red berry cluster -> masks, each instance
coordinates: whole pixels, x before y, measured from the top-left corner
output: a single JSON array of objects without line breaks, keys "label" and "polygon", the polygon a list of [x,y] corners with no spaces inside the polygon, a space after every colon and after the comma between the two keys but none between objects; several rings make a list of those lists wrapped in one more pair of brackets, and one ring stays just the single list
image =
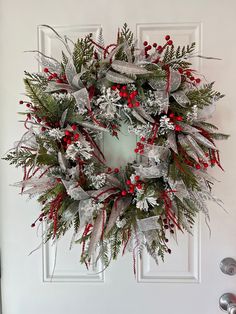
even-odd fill
[{"label": "red berry cluster", "polygon": [[132,183],[131,180],[127,180],[126,183],[128,187],[128,191],[124,190],[120,193],[124,196],[128,193],[133,194],[135,190],[135,188],[140,189],[138,190],[142,189],[143,185],[143,183],[140,179],[140,176],[136,175],[134,179],[135,179],[135,183]]},{"label": "red berry cluster", "polygon": [[185,79],[188,79],[191,83],[195,83],[198,84],[202,81],[201,80],[200,78],[196,78],[194,77],[191,69],[186,69],[178,68],[178,70],[180,74],[185,76]]},{"label": "red berry cluster", "polygon": [[36,225],[37,221],[42,222],[44,218],[45,220],[46,218],[46,214],[45,213],[41,213],[37,219],[31,224],[31,226],[33,229]]},{"label": "red berry cluster", "polygon": [[214,158],[211,158],[208,153],[205,153],[205,155],[208,159],[209,156],[209,160],[207,163],[205,160],[199,159],[199,162],[198,163],[194,162],[195,163],[191,162],[188,158],[184,158],[186,159],[184,160],[186,164],[192,167],[194,167],[198,170],[202,169],[206,169],[210,166],[208,165],[214,166],[217,162],[218,161]]},{"label": "red berry cluster", "polygon": [[73,142],[74,142],[78,141],[80,136],[78,132],[77,134],[77,127],[74,123],[71,127],[72,131],[66,130],[64,132],[65,136],[62,138],[63,144],[63,146],[67,147],[69,145]]},{"label": "red berry cluster", "polygon": [[52,80],[56,82],[57,83],[68,83],[67,79],[65,74],[61,74],[59,75],[56,73],[54,73],[50,72],[48,68],[44,68],[43,70],[45,74],[46,73],[48,75],[47,79],[50,81],[52,81]]},{"label": "red berry cluster", "polygon": [[[171,223],[169,219],[165,218],[163,220],[164,229],[168,230],[169,228],[170,232],[170,233],[174,234],[175,230],[174,232],[174,227],[175,227],[173,223]],[[166,242],[168,242],[167,240]]]},{"label": "red berry cluster", "polygon": [[[143,154],[144,152],[144,144],[140,142],[137,142],[136,144],[136,148],[134,150],[135,153],[138,153]],[[146,140],[143,138],[141,138],[145,140],[144,141]]]},{"label": "red berry cluster", "polygon": [[[152,50],[153,47],[160,55],[166,47],[169,46],[173,45],[173,41],[171,40],[169,35],[166,35],[165,38],[166,42],[163,46],[159,45],[158,46],[156,42],[155,42],[151,45],[147,42],[149,41],[144,41],[143,43],[145,56],[147,59],[149,56],[149,55],[148,51]],[[153,62],[156,63],[159,61],[159,57],[158,59]]]},{"label": "red berry cluster", "polygon": [[183,117],[181,116],[175,116],[175,114],[174,113],[170,113],[169,116],[171,122],[175,124],[175,131],[179,132],[182,131],[182,127],[177,123],[183,121]]},{"label": "red berry cluster", "polygon": [[140,105],[140,104],[136,99],[137,94],[138,96],[138,91],[136,90],[128,91],[127,86],[125,85],[122,86],[119,84],[111,86],[112,90],[119,90],[119,93],[120,97],[126,100],[127,100],[129,109],[130,108],[137,107],[141,106]]}]

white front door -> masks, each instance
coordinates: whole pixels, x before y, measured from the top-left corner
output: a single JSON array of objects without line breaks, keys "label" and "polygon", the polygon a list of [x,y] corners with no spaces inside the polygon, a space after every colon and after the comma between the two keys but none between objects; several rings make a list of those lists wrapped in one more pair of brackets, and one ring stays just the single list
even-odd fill
[{"label": "white front door", "polygon": [[[115,262],[103,273],[99,273],[99,269],[90,273],[79,263],[80,247],[76,246],[69,252],[70,235],[58,243],[57,248],[47,245],[28,257],[28,253],[41,243],[30,226],[40,207],[33,201],[25,201],[10,184],[21,178],[21,172],[7,166],[6,162],[1,162],[1,217],[0,224],[1,270],[1,282],[3,314],[76,314],[114,314],[143,313],[212,314],[221,313],[218,304],[219,297],[226,292],[236,293],[236,276],[226,276],[219,270],[219,263],[223,258],[228,256],[236,258],[236,217],[234,187],[236,175],[235,159],[236,113],[235,75],[236,67],[236,42],[235,38],[236,20],[235,16],[236,4],[235,0],[163,1],[150,0],[88,1],[77,0],[45,1],[25,0],[17,1],[1,0],[0,39],[1,46],[0,53],[1,109],[0,122],[1,156],[24,131],[17,121],[18,102],[24,89],[22,79],[24,70],[37,72],[37,64],[32,54],[22,52],[39,48],[47,54],[55,54],[59,47],[52,33],[42,27],[36,28],[40,24],[48,24],[56,27],[57,31],[74,39],[87,33],[96,31],[99,26],[103,26],[105,39],[109,43],[115,41],[117,28],[125,22],[134,30],[139,41],[159,42],[167,33],[171,35],[177,44],[187,44],[196,41],[199,54],[222,58],[222,61],[206,60],[196,60],[195,64],[210,81],[216,80],[216,88],[227,95],[218,105],[214,121],[225,133],[231,134],[231,138],[226,142],[220,142],[219,146],[222,152],[222,163],[226,169],[225,173],[213,169],[212,174],[221,181],[215,188],[215,194],[224,200],[228,214],[213,204],[209,204],[211,217],[211,237],[203,219],[196,225],[193,236],[179,235],[178,244],[172,243],[173,254],[166,257],[166,262],[156,266],[148,256],[144,255],[142,260],[138,262],[136,279],[134,276],[132,258],[129,254]],[[111,154],[110,158],[127,158],[128,150],[133,146],[132,139],[123,137],[123,150],[106,139],[105,146]]]}]

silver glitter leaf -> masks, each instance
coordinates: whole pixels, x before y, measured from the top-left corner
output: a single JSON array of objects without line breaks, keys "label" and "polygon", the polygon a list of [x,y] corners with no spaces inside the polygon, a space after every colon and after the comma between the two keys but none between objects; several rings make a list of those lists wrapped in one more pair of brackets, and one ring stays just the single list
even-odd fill
[{"label": "silver glitter leaf", "polygon": [[215,103],[213,103],[207,106],[205,106],[203,107],[205,108],[198,110],[197,115],[197,120],[206,120],[211,118],[216,109],[216,107]]},{"label": "silver glitter leaf", "polygon": [[185,106],[188,105],[190,102],[188,98],[184,92],[182,91],[177,91],[172,93],[171,94],[171,95],[175,100],[177,103],[183,107],[187,107]]},{"label": "silver glitter leaf", "polygon": [[140,176],[140,177],[144,179],[145,178],[155,178],[162,177],[163,175],[166,171],[165,167],[162,166],[164,165],[155,165],[148,167],[144,167],[141,165],[137,167],[134,167],[135,171],[136,174]]},{"label": "silver glitter leaf", "polygon": [[199,159],[197,154],[192,150],[190,150],[191,146],[190,148],[189,142],[184,135],[180,134],[179,136],[178,134],[178,140],[181,146],[186,150],[187,154],[197,162],[199,162]]},{"label": "silver glitter leaf", "polygon": [[191,135],[187,135],[186,137],[189,143],[190,147],[192,147],[195,151],[199,157],[201,157],[204,161],[208,162],[208,159],[206,157],[204,152],[201,148],[193,138]]},{"label": "silver glitter leaf", "polygon": [[79,121],[77,121],[77,123],[86,128],[92,129],[97,131],[108,132],[109,132],[109,130],[105,128],[98,125],[87,122]]},{"label": "silver glitter leaf", "polygon": [[160,91],[158,90],[163,91],[164,91],[166,87],[166,81],[163,79],[149,79],[148,82],[151,87],[155,90]]},{"label": "silver glitter leaf", "polygon": [[207,138],[202,135],[198,133],[195,133],[191,135],[196,139],[197,143],[198,142],[209,148],[214,149],[216,149],[215,145],[210,142]]},{"label": "silver glitter leaf", "polygon": [[59,151],[58,154],[58,161],[60,168],[64,171],[66,171],[68,167],[69,166],[67,161],[64,155]]},{"label": "silver glitter leaf", "polygon": [[80,229],[84,227],[87,224],[85,223],[90,223],[92,222],[93,214],[94,210],[91,204],[91,198],[87,198],[87,199],[82,200],[79,202],[78,213],[79,211],[80,225]]},{"label": "silver glitter leaf", "polygon": [[69,195],[75,200],[82,200],[87,199],[89,198],[89,194],[83,190],[84,189],[80,186],[79,186],[77,182],[72,180],[62,180],[63,183],[67,191],[68,195]]},{"label": "silver glitter leaf", "polygon": [[144,124],[146,123],[144,119],[142,117],[137,111],[133,110],[131,112],[134,117],[138,120]]},{"label": "silver glitter leaf", "polygon": [[73,80],[74,78],[77,74],[76,69],[73,63],[69,61],[68,61],[65,68],[65,74],[68,82],[70,86],[73,86]]},{"label": "silver glitter leaf", "polygon": [[89,101],[89,96],[88,92],[86,88],[83,88],[73,93],[74,99],[75,97],[76,103],[78,108],[81,109],[88,108],[86,109],[91,110],[90,99]]},{"label": "silver glitter leaf", "polygon": [[106,220],[106,211],[104,210],[99,213],[96,219],[92,230],[91,237],[89,244],[88,253],[88,257],[91,258],[95,251],[97,243],[98,243],[103,232],[104,225]]},{"label": "silver glitter leaf", "polygon": [[57,73],[61,73],[62,69],[61,64],[56,60],[49,57],[43,55],[39,55],[39,57],[37,59],[39,63],[40,64],[41,64],[43,68],[48,68],[50,72]]},{"label": "silver glitter leaf", "polygon": [[170,71],[170,92],[172,92],[178,89],[181,83],[181,74],[179,72],[172,69]]},{"label": "silver glitter leaf", "polygon": [[106,78],[109,82],[110,81],[114,83],[123,84],[135,83],[133,82],[135,81],[125,76],[110,70],[106,73]]},{"label": "silver glitter leaf", "polygon": [[151,230],[161,229],[161,227],[159,223],[158,222],[159,216],[154,216],[146,218],[138,220],[137,221],[137,225],[138,223],[139,230],[143,232]]},{"label": "silver glitter leaf", "polygon": [[122,184],[121,183],[117,178],[110,174],[107,174],[106,177],[107,183],[108,181],[111,185],[115,187],[122,188]]},{"label": "silver glitter leaf", "polygon": [[132,200],[132,197],[123,197],[114,202],[109,219],[107,225],[105,232],[106,234],[109,233],[109,232],[115,224],[117,219],[124,211],[130,204]]},{"label": "silver glitter leaf", "polygon": [[200,131],[200,130],[194,127],[192,127],[192,126],[182,122],[177,123],[182,127],[182,131],[186,132],[187,133],[193,134],[194,133],[199,133]]},{"label": "silver glitter leaf", "polygon": [[169,95],[165,92],[167,91],[161,90],[157,90],[159,91],[154,91],[154,95],[157,102],[161,110],[165,112],[166,113],[167,113],[169,106]]},{"label": "silver glitter leaf", "polygon": [[138,66],[133,63],[131,63],[124,61],[118,60],[114,60],[111,65],[113,69],[121,73],[131,75],[137,75],[142,74],[140,75],[146,74],[150,74],[151,72],[142,67]]},{"label": "silver glitter leaf", "polygon": [[175,132],[172,132],[172,131],[168,133],[167,140],[170,147],[177,155],[178,153],[178,152],[176,140]]},{"label": "silver glitter leaf", "polygon": [[73,89],[69,84],[60,83],[52,82],[53,81],[49,82],[47,86],[45,91],[49,93],[51,93],[61,90],[65,90],[70,92],[74,90]]},{"label": "silver glitter leaf", "polygon": [[135,110],[135,111],[139,113],[140,117],[141,116],[148,121],[152,123],[153,123],[156,121],[147,113],[146,112],[144,109],[145,108],[139,107],[137,107],[133,109]]},{"label": "silver glitter leaf", "polygon": [[60,120],[60,127],[63,128],[64,126],[68,111],[68,107],[63,113]]}]

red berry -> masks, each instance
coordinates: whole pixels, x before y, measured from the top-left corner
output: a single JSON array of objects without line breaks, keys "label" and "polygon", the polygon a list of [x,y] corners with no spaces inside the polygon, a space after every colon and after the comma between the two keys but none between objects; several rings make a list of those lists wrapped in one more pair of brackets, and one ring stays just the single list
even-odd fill
[{"label": "red berry", "polygon": [[194,81],[195,79],[192,75],[190,78],[191,81]]},{"label": "red berry", "polygon": [[145,40],[143,43],[144,46],[147,46],[148,44],[147,40],[146,42]]},{"label": "red berry", "polygon": [[136,101],[138,102],[135,102],[135,106],[138,107],[140,106],[140,102]]},{"label": "red berry", "polygon": [[52,80],[53,78],[53,76],[51,74],[48,78],[48,80]]},{"label": "red berry", "polygon": [[35,227],[35,223],[32,223],[31,226],[32,228]]},{"label": "red berry", "polygon": [[128,185],[132,184],[131,183],[131,180],[127,180],[126,183]]},{"label": "red berry", "polygon": [[186,74],[189,78],[191,75],[191,71],[186,71]]},{"label": "red berry", "polygon": [[142,184],[140,183],[138,183],[136,187],[138,188],[136,189],[142,189]]},{"label": "red berry", "polygon": [[114,84],[111,88],[112,90],[116,90],[117,88]]},{"label": "red berry", "polygon": [[157,47],[157,43],[153,43],[153,47],[156,48]]},{"label": "red berry", "polygon": [[74,129],[74,132],[77,128],[77,127],[74,123],[71,127],[73,131]]},{"label": "red berry", "polygon": [[66,136],[70,136],[71,135],[70,131],[66,130],[64,131],[66,132],[64,132]]},{"label": "red berry", "polygon": [[170,45],[174,44],[173,43],[173,41],[172,40],[168,40],[167,44]]},{"label": "red berry", "polygon": [[29,113],[27,113],[27,118],[30,119],[31,119],[31,114]]},{"label": "red berry", "polygon": [[128,106],[129,108],[133,108],[133,104],[131,103],[129,103]]},{"label": "red berry", "polygon": [[177,116],[176,119],[178,121],[183,121],[183,117],[181,116]]},{"label": "red berry", "polygon": [[28,103],[27,102],[26,107],[30,108],[28,107],[31,107],[31,105],[32,104]]},{"label": "red berry", "polygon": [[126,90],[127,88],[128,87],[124,85],[123,87],[122,85],[122,90]]},{"label": "red berry", "polygon": [[123,92],[119,92],[119,96],[122,97],[123,97]]},{"label": "red berry", "polygon": [[123,92],[123,97],[126,98],[128,97],[128,94],[125,92]]},{"label": "red berry", "polygon": [[23,104],[25,102],[21,100],[20,99],[19,104]]},{"label": "red berry", "polygon": [[135,181],[139,181],[140,177],[141,176],[136,175],[135,177]]},{"label": "red berry", "polygon": [[216,163],[216,159],[211,159],[211,164],[215,164]]},{"label": "red berry", "polygon": [[163,47],[159,45],[157,48],[157,50],[161,53],[163,51]]},{"label": "red berry", "polygon": [[119,173],[119,169],[118,168],[114,168],[114,173]]},{"label": "red berry", "polygon": [[182,130],[182,127],[179,125],[175,125],[175,131],[179,132],[180,131]]},{"label": "red berry", "polygon": [[167,34],[165,37],[166,38],[164,39],[168,41],[170,38],[169,34],[168,36]]},{"label": "red berry", "polygon": [[199,170],[201,168],[200,164],[196,164],[195,167],[195,168]]},{"label": "red berry", "polygon": [[174,118],[175,117],[174,113],[170,113],[169,116],[170,118]]},{"label": "red berry", "polygon": [[133,91],[134,96],[137,96],[138,92],[136,89],[135,91]]},{"label": "red berry", "polygon": [[122,196],[126,196],[127,195],[127,191],[125,190],[124,190],[121,192]]},{"label": "red berry", "polygon": [[41,130],[43,132],[47,129],[44,127],[42,127]]},{"label": "red berry", "polygon": [[44,68],[43,70],[46,74],[47,72],[48,74],[49,70],[48,68]]},{"label": "red berry", "polygon": [[201,80],[202,79],[198,78],[195,80],[198,85],[201,81]]},{"label": "red berry", "polygon": [[139,151],[138,147],[137,149],[136,147],[134,150],[135,153],[138,153]]},{"label": "red berry", "polygon": [[183,74],[183,69],[182,68],[178,68],[178,72],[181,74]]},{"label": "red berry", "polygon": [[135,97],[135,95],[133,91],[132,93],[130,93],[129,97],[130,99],[134,99]]},{"label": "red berry", "polygon": [[79,138],[79,134],[74,134],[74,139],[76,142]]},{"label": "red berry", "polygon": [[151,50],[152,49],[151,45],[148,45],[147,48],[147,50]]},{"label": "red berry", "polygon": [[107,170],[109,172],[113,171],[112,170],[112,168],[108,167]]},{"label": "red berry", "polygon": [[208,166],[208,163],[203,163],[204,168],[208,168],[209,164]]},{"label": "red berry", "polygon": [[141,137],[141,139],[140,140],[144,142],[146,140],[145,137]]}]

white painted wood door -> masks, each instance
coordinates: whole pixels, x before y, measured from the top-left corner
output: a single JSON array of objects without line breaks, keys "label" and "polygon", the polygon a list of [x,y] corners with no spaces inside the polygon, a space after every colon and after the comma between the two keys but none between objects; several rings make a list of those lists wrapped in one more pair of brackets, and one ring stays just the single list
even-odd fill
[{"label": "white painted wood door", "polygon": [[[146,255],[138,264],[137,279],[133,275],[131,257],[129,255],[112,264],[111,268],[102,273],[89,273],[79,263],[80,248],[75,246],[72,251],[68,251],[69,236],[57,245],[57,263],[53,279],[52,274],[55,248],[47,246],[28,257],[28,253],[40,243],[40,239],[29,227],[38,210],[37,202],[27,201],[19,196],[17,191],[8,185],[20,179],[21,173],[1,162],[1,213],[0,228],[2,275],[1,282],[3,314],[73,314],[77,313],[92,314],[144,313],[211,314],[221,313],[218,307],[218,298],[225,292],[236,293],[236,277],[230,277],[222,274],[219,269],[219,264],[222,258],[229,256],[236,258],[236,226],[235,189],[236,169],[235,165],[236,109],[235,79],[236,63],[236,42],[235,38],[236,20],[235,16],[236,4],[234,0],[163,1],[151,0],[86,1],[78,0],[45,1],[27,0],[16,1],[10,0],[0,0],[0,74],[1,88],[0,92],[1,108],[0,122],[1,156],[9,148],[23,130],[17,122],[18,99],[23,91],[22,75],[24,70],[37,71],[37,64],[32,54],[23,54],[24,50],[37,49],[37,46],[47,53],[54,53],[58,46],[52,34],[42,28],[36,28],[40,24],[49,24],[57,27],[58,31],[73,38],[89,32],[95,32],[98,26],[102,24],[107,42],[112,42],[116,35],[117,28],[126,21],[136,33],[139,40],[159,41],[165,34],[170,34],[178,45],[196,41],[198,49],[203,55],[221,57],[222,61],[203,61],[201,65],[202,71],[211,81],[216,79],[216,87],[228,96],[219,103],[214,121],[227,133],[232,135],[228,142],[219,143],[222,153],[222,159],[226,172],[222,173],[213,171],[213,175],[218,177],[222,182],[215,187],[215,194],[224,200],[228,214],[210,203],[211,223],[211,238],[203,220],[196,226],[193,236],[179,236],[178,245],[173,243],[173,255],[166,257],[166,263],[157,267]],[[123,140],[124,148],[119,158],[125,158],[133,139]],[[105,147],[112,148],[107,141]],[[196,67],[201,66],[196,60]]]}]

